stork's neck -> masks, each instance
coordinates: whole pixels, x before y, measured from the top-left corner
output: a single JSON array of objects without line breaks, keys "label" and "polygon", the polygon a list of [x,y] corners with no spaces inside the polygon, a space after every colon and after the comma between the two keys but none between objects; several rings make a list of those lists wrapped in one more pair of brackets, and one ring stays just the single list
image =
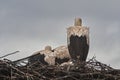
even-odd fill
[{"label": "stork's neck", "polygon": [[82,19],[80,18],[75,18],[74,26],[82,26]]}]

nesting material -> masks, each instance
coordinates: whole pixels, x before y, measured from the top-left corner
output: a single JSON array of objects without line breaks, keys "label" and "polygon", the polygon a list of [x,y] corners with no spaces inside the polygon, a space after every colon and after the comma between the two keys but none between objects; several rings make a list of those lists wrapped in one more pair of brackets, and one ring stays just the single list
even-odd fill
[{"label": "nesting material", "polygon": [[61,66],[73,66],[74,65],[72,61],[67,61],[69,62],[65,62],[60,65]]},{"label": "nesting material", "polygon": [[[67,65],[67,63],[62,66],[61,64],[61,66],[57,65],[53,66],[45,65],[41,65],[39,61],[37,61],[32,64],[27,65],[26,63],[26,66],[24,65],[19,66],[13,62],[9,60],[8,61],[0,60],[0,80],[120,80],[120,71],[119,69],[115,69],[105,64],[98,61],[94,58],[93,58],[88,61],[84,63],[79,63],[79,61],[76,61],[72,66],[70,61]],[[21,62],[20,60],[18,60],[20,65],[24,60],[22,58]]]}]

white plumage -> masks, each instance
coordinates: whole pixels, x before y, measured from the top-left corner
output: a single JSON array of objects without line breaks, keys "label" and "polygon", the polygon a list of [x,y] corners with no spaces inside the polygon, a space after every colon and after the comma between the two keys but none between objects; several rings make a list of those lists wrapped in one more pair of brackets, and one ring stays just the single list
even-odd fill
[{"label": "white plumage", "polygon": [[[66,62],[66,60],[64,61],[64,59],[67,59],[68,60],[70,59],[70,55],[69,54],[68,48],[66,46],[60,46],[60,47],[58,47],[52,50],[52,48],[50,46],[47,46],[45,47],[45,50],[38,51],[33,54],[33,55],[36,55],[37,54],[42,56],[37,57],[38,58],[38,60],[44,61],[49,64],[48,65],[55,65],[55,63],[59,63],[59,62]],[[42,55],[44,55],[44,57]],[[43,60],[41,60],[43,58]],[[56,61],[59,61],[59,62]],[[58,59],[60,59],[58,60]],[[41,58],[41,59],[40,58]],[[36,59],[35,60],[36,60]],[[42,63],[42,62],[41,62]]]},{"label": "white plumage", "polygon": [[[68,28],[67,27],[67,31],[68,37],[67,35],[68,39],[69,39],[71,35],[77,36],[76,35],[79,37],[82,36],[86,36],[87,38],[87,44],[89,44],[89,28],[88,27],[80,26],[72,26]],[[68,45],[70,43],[68,40]]]},{"label": "white plumage", "polygon": [[58,47],[54,49],[54,53],[56,56],[56,58],[60,58],[61,59],[66,58],[70,58],[69,51],[68,52],[68,47],[66,46],[62,46]]},{"label": "white plumage", "polygon": [[55,57],[52,51],[52,50],[51,46],[46,46],[44,50],[36,51],[38,52],[33,53],[33,55],[31,56],[34,56],[30,58],[29,61],[32,62],[39,61],[43,64],[54,65],[55,63]]}]

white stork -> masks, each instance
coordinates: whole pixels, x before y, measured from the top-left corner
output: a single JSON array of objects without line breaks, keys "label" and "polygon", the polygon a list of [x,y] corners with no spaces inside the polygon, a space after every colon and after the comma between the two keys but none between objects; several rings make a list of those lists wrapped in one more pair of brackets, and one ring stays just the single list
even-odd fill
[{"label": "white stork", "polygon": [[33,54],[31,58],[29,60],[30,63],[34,63],[35,61],[39,61],[43,64],[48,65],[54,65],[55,64],[54,60],[55,61],[54,55],[53,55],[51,46],[46,46],[44,50],[41,50],[34,53]]},{"label": "white stork", "polygon": [[45,50],[38,51],[33,54],[33,58],[32,56],[29,60],[30,63],[37,61],[40,61],[42,64],[49,65],[61,64],[70,60],[70,54],[69,56],[68,48],[65,46],[61,46],[56,48],[52,50],[51,46],[47,46],[46,45]]}]

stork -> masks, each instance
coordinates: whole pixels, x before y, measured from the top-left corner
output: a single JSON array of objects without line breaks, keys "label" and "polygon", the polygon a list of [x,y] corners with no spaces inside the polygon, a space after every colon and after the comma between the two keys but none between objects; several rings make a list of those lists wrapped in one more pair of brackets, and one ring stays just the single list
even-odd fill
[{"label": "stork", "polygon": [[74,26],[69,27],[67,30],[67,39],[68,47],[70,55],[73,60],[80,60],[82,63],[82,61],[86,61],[87,55],[88,55],[89,47],[89,28],[87,27],[82,26],[82,20],[79,18],[75,19],[75,21]]}]

